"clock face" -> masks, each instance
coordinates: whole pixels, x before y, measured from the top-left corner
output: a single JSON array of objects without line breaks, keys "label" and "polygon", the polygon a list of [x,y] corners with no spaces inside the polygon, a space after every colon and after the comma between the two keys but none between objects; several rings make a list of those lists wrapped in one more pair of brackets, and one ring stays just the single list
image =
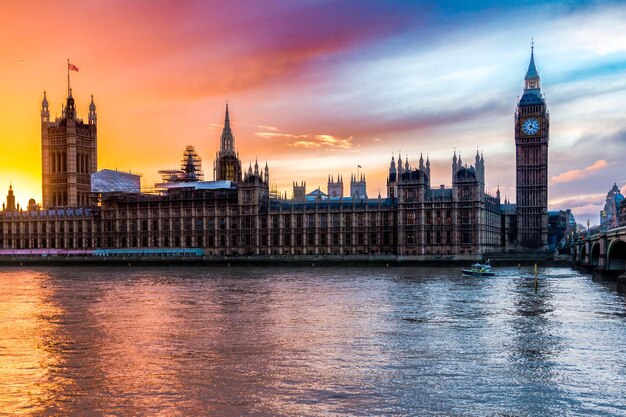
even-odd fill
[{"label": "clock face", "polygon": [[522,124],[522,130],[524,134],[528,135],[532,135],[536,134],[539,130],[540,127],[539,122],[536,118],[527,118]]}]

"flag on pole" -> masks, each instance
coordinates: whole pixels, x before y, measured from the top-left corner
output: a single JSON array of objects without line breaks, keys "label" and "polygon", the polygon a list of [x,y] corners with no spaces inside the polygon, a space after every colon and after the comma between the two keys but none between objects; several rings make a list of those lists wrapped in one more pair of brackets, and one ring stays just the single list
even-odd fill
[{"label": "flag on pole", "polygon": [[358,165],[358,168],[362,168],[362,166],[360,165]]},{"label": "flag on pole", "polygon": [[72,70],[78,72],[79,72],[79,68],[76,66],[68,62],[68,70]]}]

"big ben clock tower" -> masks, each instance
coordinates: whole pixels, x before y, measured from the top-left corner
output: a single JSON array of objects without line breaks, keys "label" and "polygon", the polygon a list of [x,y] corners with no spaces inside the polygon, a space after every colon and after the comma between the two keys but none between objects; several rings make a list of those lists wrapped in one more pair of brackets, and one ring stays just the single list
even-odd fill
[{"label": "big ben clock tower", "polygon": [[540,88],[540,78],[535,66],[534,57],[534,43],[531,48],[531,54],[529,66],[525,78],[524,92],[518,104],[515,116],[516,173],[517,233],[517,245],[520,250],[548,250],[548,218],[547,213],[548,191],[548,154],[549,132],[549,115]]}]

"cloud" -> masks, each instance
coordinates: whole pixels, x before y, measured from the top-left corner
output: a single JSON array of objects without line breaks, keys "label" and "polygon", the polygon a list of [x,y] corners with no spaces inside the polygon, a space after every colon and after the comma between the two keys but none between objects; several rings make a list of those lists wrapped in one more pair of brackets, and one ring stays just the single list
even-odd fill
[{"label": "cloud", "polygon": [[328,148],[351,149],[354,145],[352,141],[353,137],[346,138],[334,137],[336,136],[321,134],[323,135],[302,135],[298,136],[304,140],[299,140],[292,143],[288,143],[288,146],[305,148],[309,149],[316,148]]},{"label": "cloud", "polygon": [[591,165],[583,169],[571,170],[553,177],[551,179],[551,184],[561,183],[565,183],[575,181],[586,177],[592,172],[604,169],[610,165],[606,160],[598,160]]},{"label": "cloud", "polygon": [[278,139],[285,139],[287,146],[296,148],[315,149],[349,149],[354,148],[353,137],[343,138],[328,134],[292,134],[280,132],[279,129],[273,126],[258,126],[256,127],[270,128],[269,131],[256,132],[255,135],[269,140]]},{"label": "cloud", "polygon": [[[279,132],[279,130],[277,127],[265,125],[258,125],[257,128],[266,131],[275,132]],[[263,136],[261,135],[260,135],[258,136]]]},{"label": "cloud", "polygon": [[565,198],[551,201],[549,205],[551,210],[563,208],[578,209],[583,208],[587,206],[599,206],[604,205],[605,199],[606,194],[592,194],[588,195],[569,196]]}]

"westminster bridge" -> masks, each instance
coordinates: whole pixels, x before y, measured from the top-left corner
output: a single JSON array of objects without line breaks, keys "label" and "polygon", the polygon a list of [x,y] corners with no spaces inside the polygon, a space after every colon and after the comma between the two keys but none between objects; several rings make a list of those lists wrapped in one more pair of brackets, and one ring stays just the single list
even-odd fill
[{"label": "westminster bridge", "polygon": [[572,261],[577,265],[583,268],[592,270],[597,275],[618,279],[618,283],[626,285],[626,226],[622,226],[579,239],[571,247],[571,253]]}]

